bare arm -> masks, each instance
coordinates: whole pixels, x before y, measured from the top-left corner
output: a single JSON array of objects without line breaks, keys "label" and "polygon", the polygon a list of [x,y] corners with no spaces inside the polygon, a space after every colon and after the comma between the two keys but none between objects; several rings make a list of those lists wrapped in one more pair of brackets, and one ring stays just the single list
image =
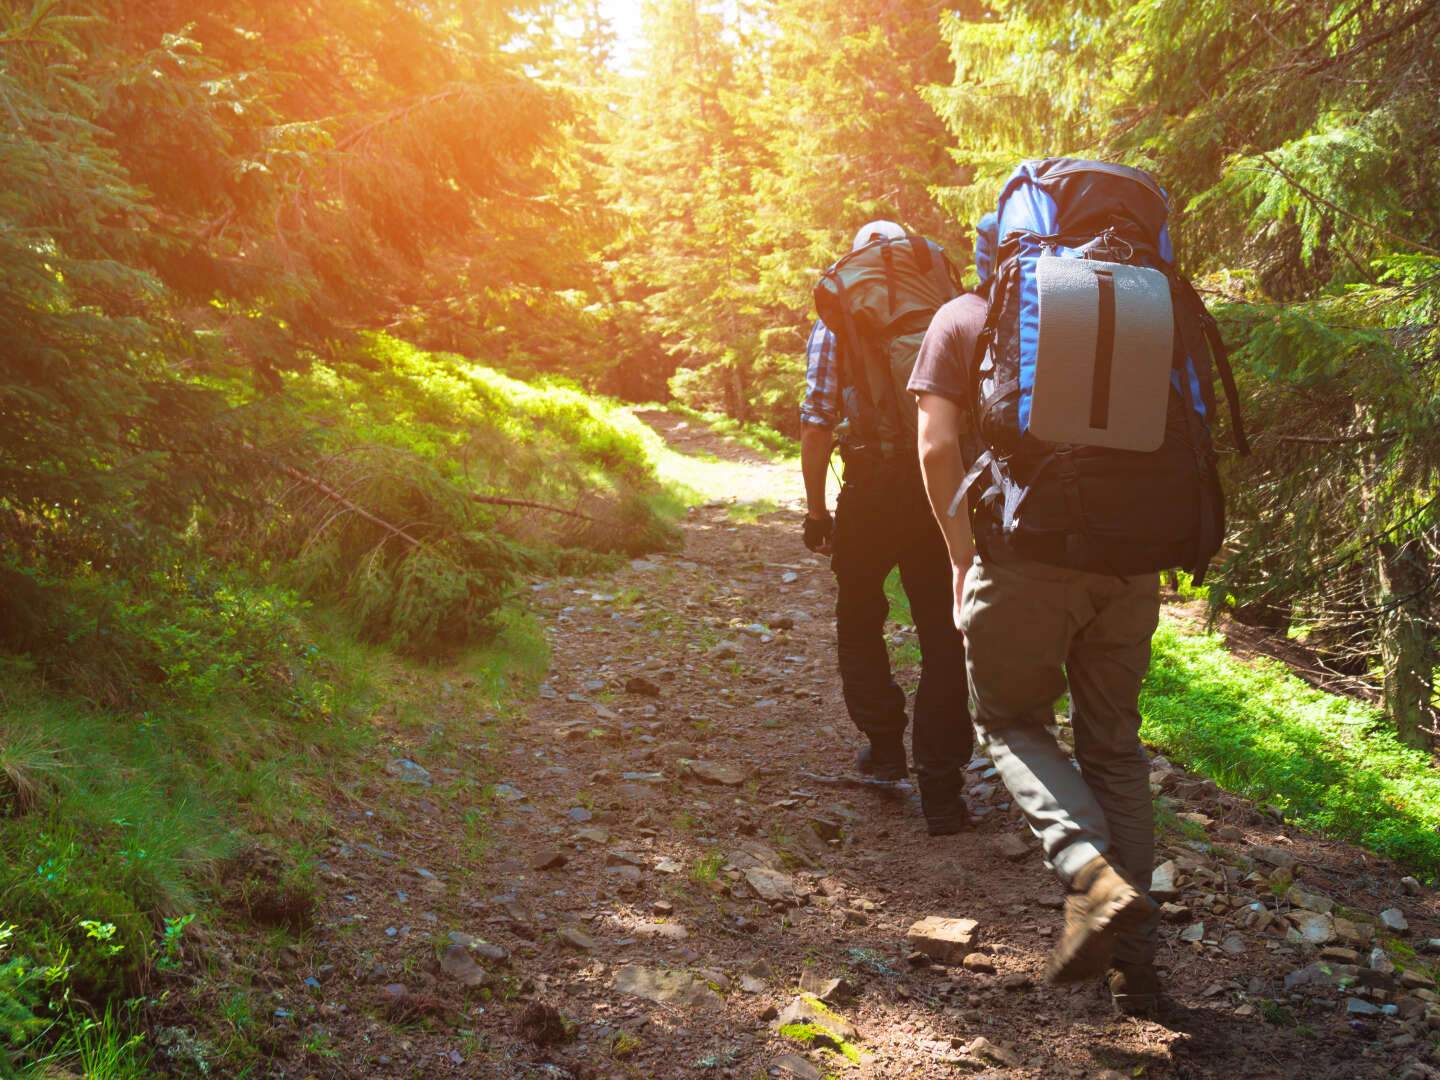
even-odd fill
[{"label": "bare arm", "polygon": [[825,489],[832,445],[832,429],[813,423],[804,423],[801,429],[801,466],[805,489],[807,509],[811,517],[822,518],[828,514]]},{"label": "bare arm", "polygon": [[950,507],[965,475],[960,439],[966,422],[965,410],[956,402],[942,395],[922,392],[918,396],[918,440],[921,468],[930,505],[944,536],[951,559],[954,583],[954,615],[958,627],[961,596],[965,577],[975,554],[968,510],[964,505],[957,507],[954,517],[950,516]]},{"label": "bare arm", "polygon": [[[826,499],[826,483],[833,442],[831,428],[822,425],[808,422],[802,424],[801,437],[801,467],[804,483],[808,516],[816,520],[826,520],[829,515]],[[830,547],[828,543],[817,553],[830,555]]]}]

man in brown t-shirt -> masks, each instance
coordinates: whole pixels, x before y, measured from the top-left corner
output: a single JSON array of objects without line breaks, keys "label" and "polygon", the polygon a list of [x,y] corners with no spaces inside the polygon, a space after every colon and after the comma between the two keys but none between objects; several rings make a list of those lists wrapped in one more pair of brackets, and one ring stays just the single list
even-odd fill
[{"label": "man in brown t-shirt", "polygon": [[[908,385],[919,401],[919,449],[927,494],[947,543],[952,563],[955,619],[966,638],[966,661],[976,732],[1043,848],[1047,862],[1068,889],[1065,929],[1046,970],[1052,982],[1069,982],[1100,973],[1113,963],[1108,982],[1116,1007],[1133,1014],[1154,1014],[1161,1002],[1154,959],[1157,912],[1147,893],[1153,858],[1153,816],[1146,758],[1139,742],[1138,696],[1158,618],[1158,574],[1119,578],[1013,558],[988,509],[954,505],[968,466],[963,441],[971,435],[970,372],[987,313],[987,302],[972,293],[942,306],[930,325]],[[1078,771],[1051,731],[1055,701],[1068,689]]]}]

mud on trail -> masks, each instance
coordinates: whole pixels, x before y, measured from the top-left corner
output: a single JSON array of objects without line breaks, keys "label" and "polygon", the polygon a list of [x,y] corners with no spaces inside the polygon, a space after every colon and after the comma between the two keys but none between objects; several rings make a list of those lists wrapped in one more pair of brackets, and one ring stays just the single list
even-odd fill
[{"label": "mud on trail", "polygon": [[[289,945],[257,947],[216,976],[213,1001],[248,974],[268,985],[274,1016],[259,1018],[270,1061],[254,1074],[281,1077],[758,1077],[1213,1078],[1259,1080],[1440,1076],[1431,1056],[1440,1000],[1411,952],[1440,934],[1437,903],[1378,856],[1298,832],[1160,759],[1151,775],[1169,825],[1158,842],[1156,894],[1167,902],[1158,960],[1177,1007],[1162,1023],[1117,1016],[1101,981],[1052,988],[1041,973],[1060,926],[1061,893],[983,756],[966,773],[973,831],[929,839],[911,786],[868,786],[847,775],[858,740],[845,715],[833,662],[833,581],[827,564],[799,544],[799,471],[755,460],[750,492],[791,508],[748,522],[721,503],[693,509],[684,521],[685,549],[632,562],[610,577],[537,584],[532,593],[554,656],[540,692],[516,717],[488,723],[466,711],[463,689],[447,687],[434,712],[448,739],[401,745],[335,802],[313,926]],[[974,920],[973,943],[945,946],[906,935],[928,916]],[[748,453],[670,419],[666,434],[676,446],[748,461]]]}]

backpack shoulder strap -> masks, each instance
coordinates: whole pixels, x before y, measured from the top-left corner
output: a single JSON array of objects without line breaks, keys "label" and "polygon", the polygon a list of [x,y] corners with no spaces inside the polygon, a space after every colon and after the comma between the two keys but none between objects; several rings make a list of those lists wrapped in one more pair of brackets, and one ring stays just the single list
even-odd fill
[{"label": "backpack shoulder strap", "polygon": [[1250,449],[1242,420],[1238,390],[1228,358],[1228,351],[1221,336],[1217,322],[1207,309],[1189,279],[1176,272],[1171,275],[1182,293],[1180,298],[1191,310],[1198,320],[1209,348],[1216,371],[1219,375],[1231,416],[1238,452],[1243,456],[1248,456]]},{"label": "backpack shoulder strap", "polygon": [[857,359],[855,353],[861,346],[858,331],[853,317],[843,276],[837,272],[838,264],[826,270],[822,276],[833,282],[843,320],[843,326],[830,328],[836,335],[837,368],[842,389],[848,388],[853,391],[857,414],[853,419],[862,445],[878,446],[880,427],[878,409],[871,395],[867,377],[858,377],[853,367]]}]

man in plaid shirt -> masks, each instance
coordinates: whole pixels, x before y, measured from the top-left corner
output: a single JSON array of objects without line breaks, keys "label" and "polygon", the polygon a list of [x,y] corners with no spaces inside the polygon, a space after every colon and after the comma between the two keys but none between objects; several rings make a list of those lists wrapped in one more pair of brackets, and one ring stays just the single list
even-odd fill
[{"label": "man in plaid shirt", "polygon": [[[859,771],[880,780],[900,780],[909,775],[903,738],[907,723],[905,694],[892,677],[884,630],[890,604],[883,587],[890,571],[898,565],[922,651],[922,667],[914,705],[913,752],[928,833],[935,836],[958,832],[969,823],[962,796],[963,771],[973,749],[963,641],[951,618],[951,568],[944,538],[929,509],[916,456],[904,462],[886,462],[851,448],[845,440],[848,389],[841,386],[836,336],[817,319],[807,341],[807,392],[801,408],[801,460],[808,507],[802,530],[808,549],[831,558],[837,585],[837,652],[844,699],[851,719],[868,740],[856,759]],[[837,432],[846,469],[833,521],[826,504],[827,471]],[[893,222],[877,221],[864,226],[855,237],[854,250],[877,238],[904,237],[904,230]]]}]

